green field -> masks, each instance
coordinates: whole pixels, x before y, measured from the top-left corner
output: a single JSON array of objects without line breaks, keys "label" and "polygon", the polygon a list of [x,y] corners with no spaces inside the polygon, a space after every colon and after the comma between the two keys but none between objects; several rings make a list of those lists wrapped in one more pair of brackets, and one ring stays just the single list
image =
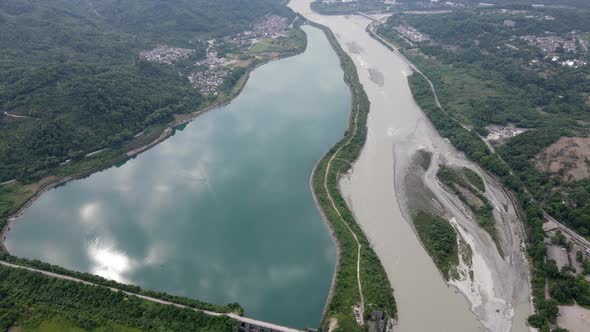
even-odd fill
[{"label": "green field", "polygon": [[247,53],[254,55],[261,53],[273,53],[288,54],[305,48],[306,42],[306,35],[299,29],[293,29],[286,35],[274,39],[270,38],[266,38],[254,43]]}]

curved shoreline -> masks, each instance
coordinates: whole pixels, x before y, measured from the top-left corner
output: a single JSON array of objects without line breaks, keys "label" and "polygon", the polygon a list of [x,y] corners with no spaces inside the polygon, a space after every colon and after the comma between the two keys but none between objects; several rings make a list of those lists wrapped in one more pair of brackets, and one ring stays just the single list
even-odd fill
[{"label": "curved shoreline", "polygon": [[[341,250],[340,242],[331,223],[328,218],[317,197],[313,184],[317,169],[321,162],[331,153],[331,149],[343,142],[347,138],[345,137],[333,145],[329,150],[320,157],[314,166],[309,182],[310,188],[315,204],[321,215],[324,222],[328,228],[336,246],[336,263],[332,278],[332,282],[331,285],[322,314],[322,321],[324,320],[327,309],[333,298],[336,279],[336,277],[340,268]],[[344,68],[342,67],[343,61],[334,44],[338,42],[329,37],[328,32],[329,28],[305,18],[301,18],[310,25],[315,27],[322,31],[336,55],[338,56],[341,68],[344,72]],[[350,111],[348,117],[348,123],[346,131],[350,130],[352,125],[355,124],[355,132],[356,130],[356,123],[353,119],[354,111],[354,100],[355,98],[353,88],[347,83],[346,83],[350,92]]]},{"label": "curved shoreline", "polygon": [[6,221],[4,226],[0,231],[0,251],[3,251],[11,255],[5,243],[5,239],[12,226],[23,213],[29,207],[46,192],[52,189],[71,181],[82,179],[112,167],[119,163],[128,161],[151,149],[164,141],[173,135],[177,127],[187,124],[200,116],[229,104],[240,95],[249,80],[251,73],[256,69],[268,63],[301,54],[307,50],[307,39],[304,48],[298,51],[278,56],[256,64],[247,70],[244,77],[240,79],[231,94],[221,100],[214,103],[200,110],[182,114],[175,114],[175,119],[167,124],[162,130],[159,136],[153,140],[144,144],[137,148],[124,152],[101,165],[78,174],[74,174],[59,178],[43,184],[21,205],[11,214],[5,217]]},{"label": "curved shoreline", "polygon": [[[130,159],[146,151],[169,138],[174,132],[174,128],[189,122],[201,115],[230,103],[235,98],[240,95],[248,80],[252,71],[258,67],[272,61],[300,54],[305,51],[305,47],[301,52],[294,53],[264,61],[249,69],[239,87],[229,99],[210,105],[203,109],[190,113],[178,115],[177,119],[166,125],[157,138],[135,149],[125,152],[107,161],[103,164],[90,170],[73,175],[66,176],[44,184],[37,189],[17,210],[7,218],[7,223],[0,232],[0,245],[4,251],[10,255],[2,239],[10,229],[12,224],[20,217],[25,209],[29,207],[44,193],[58,186],[73,180],[81,179],[111,167],[116,164]],[[310,177],[310,187],[314,201],[328,227],[336,245],[337,260],[332,278],[332,282],[324,308],[322,316],[323,320],[328,307],[333,299],[337,275],[340,270],[341,247],[335,231],[320,203],[313,187],[313,180],[322,161],[334,151],[330,148],[316,163]],[[345,137],[335,143],[333,148],[346,142],[340,149],[347,145],[356,135],[350,135],[349,131],[354,126],[356,131],[358,124],[355,120],[361,110],[355,106],[354,99],[358,96],[351,83],[344,79],[351,93],[351,109]],[[346,54],[329,29],[312,21],[306,20],[310,25],[322,30],[339,59],[345,77],[347,71],[344,67],[344,58]],[[357,265],[357,273],[360,292],[360,269]],[[359,242],[357,264],[359,264],[361,246]],[[352,162],[357,161],[361,154],[357,154]],[[360,229],[363,234],[361,225],[357,224]],[[342,196],[339,187],[337,192]],[[391,313],[395,318],[396,312]],[[327,188],[327,195],[331,195]],[[351,227],[342,220],[346,226]],[[387,285],[382,285],[385,290]],[[363,251],[367,250],[364,245]]]},{"label": "curved shoreline", "polygon": [[[488,176],[489,180],[484,177],[484,181],[491,187],[496,186],[504,194],[514,211],[517,218],[515,234],[521,233],[520,239],[519,243],[526,240],[524,220],[522,213],[521,207],[511,191],[505,187],[498,177],[483,168],[477,163],[466,158],[466,162],[474,167],[480,172]],[[456,121],[465,128],[463,124],[451,115],[446,112],[440,102],[434,85],[428,77],[401,52],[393,45],[375,32],[375,27],[383,22],[376,21],[368,25],[366,30],[370,36],[402,59],[411,68],[413,72],[422,76],[428,84],[433,98],[436,105],[445,115]],[[528,288],[528,292],[527,296],[529,301],[526,303],[521,302],[519,295],[513,294],[511,310],[510,325],[514,330],[516,321],[514,320],[520,307],[524,304],[529,305],[532,313],[534,313],[534,307],[532,304],[532,295],[531,274],[527,272],[527,278],[526,283]],[[475,310],[476,307],[471,296],[460,288],[461,280],[446,281],[447,285],[459,291],[467,300],[471,305],[470,311],[478,316],[478,320],[483,323],[479,313]],[[520,254],[524,263],[527,265],[530,271],[531,263],[525,251],[520,246],[520,251],[512,251],[513,253]],[[426,113],[422,111],[428,124],[434,131],[438,133],[438,131]],[[458,150],[451,144],[456,153],[464,154]],[[501,254],[503,261],[505,256]],[[486,328],[490,329],[485,323]]]},{"label": "curved shoreline", "polygon": [[321,215],[321,217],[328,229],[336,247],[336,263],[335,265],[330,288],[322,312],[321,320],[323,321],[329,304],[332,301],[337,273],[340,267],[340,254],[341,252],[340,243],[335,233],[335,231],[320,204],[314,189],[313,186],[313,182],[317,169],[319,165],[328,154],[329,151],[322,155],[320,159],[315,164],[309,179],[309,186],[312,197],[317,208]]},{"label": "curved shoreline", "polygon": [[[381,310],[387,318],[387,323],[390,327],[397,317],[397,309],[390,281],[387,277],[384,267],[367,238],[365,231],[342,194],[340,186],[340,175],[345,174],[360,157],[367,138],[366,122],[370,111],[370,103],[358,76],[358,69],[351,57],[343,48],[332,30],[310,18],[305,18],[310,24],[323,30],[340,59],[345,81],[351,91],[352,103],[348,126],[343,138],[332,147],[320,160],[314,170],[313,188],[318,206],[336,236],[340,238],[337,242],[348,249],[340,252],[338,269],[335,273],[335,283],[332,287],[326,306],[330,314],[327,318],[328,311],[324,309],[323,327],[332,329],[338,326],[346,330],[355,330],[366,326],[364,311]],[[307,14],[304,8],[298,8],[301,3],[292,2],[292,8],[303,16]],[[331,161],[338,161],[338,165],[332,165]],[[317,175],[322,171],[326,173]],[[337,303],[332,301],[337,298]]]}]

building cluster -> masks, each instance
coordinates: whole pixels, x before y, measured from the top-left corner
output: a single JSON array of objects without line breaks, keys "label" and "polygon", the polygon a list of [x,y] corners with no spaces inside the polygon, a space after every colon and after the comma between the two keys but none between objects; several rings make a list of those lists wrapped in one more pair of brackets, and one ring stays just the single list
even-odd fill
[{"label": "building cluster", "polygon": [[236,61],[223,57],[219,57],[218,53],[215,49],[215,40],[209,40],[205,59],[200,60],[195,63],[195,66],[204,66],[208,68],[204,71],[196,71],[191,73],[188,78],[193,87],[197,88],[202,94],[211,95],[217,95],[220,87],[229,73],[229,71],[225,67]]},{"label": "building cluster", "polygon": [[403,36],[414,42],[422,42],[429,41],[430,37],[426,34],[422,33],[418,31],[414,28],[410,26],[406,25],[400,25],[396,27],[395,26],[395,30]]},{"label": "building cluster", "polygon": [[513,127],[515,126],[503,126],[491,125],[486,127],[487,132],[488,130],[487,140],[492,141],[502,141],[516,136],[526,131],[528,129]]},{"label": "building cluster", "polygon": [[439,8],[461,8],[466,6],[464,4],[450,1],[432,0],[430,0],[430,2],[425,2],[417,3],[419,6],[420,4],[422,8],[432,9]]},{"label": "building cluster", "polygon": [[151,50],[141,52],[140,56],[148,61],[166,64],[172,64],[178,60],[186,58],[195,53],[195,50],[183,48],[177,48],[164,45],[160,45],[155,48]]},{"label": "building cluster", "polygon": [[560,36],[546,36],[542,37],[532,36],[523,36],[519,37],[530,45],[538,47],[545,56],[544,60],[558,64],[564,67],[577,68],[587,65],[587,61],[582,57],[576,59],[572,57],[579,54],[583,55],[587,53],[589,49],[587,42],[579,37],[575,31],[569,34],[570,38],[566,39]]},{"label": "building cluster", "polygon": [[231,61],[224,57],[218,57],[218,53],[214,50],[215,44],[215,40],[209,40],[207,49],[206,54],[206,58],[198,61],[194,64],[197,66],[205,66],[210,69],[214,69],[225,66],[231,63]]},{"label": "building cluster", "polygon": [[257,38],[274,37],[278,35],[282,31],[286,29],[288,25],[288,20],[284,17],[276,15],[267,15],[259,22],[253,25],[252,30],[244,31],[233,37],[234,41],[238,41],[249,40]]},{"label": "building cluster", "polygon": [[207,95],[217,95],[220,87],[229,73],[229,70],[222,68],[216,68],[203,71],[196,71],[189,74],[188,78],[191,84],[194,88],[198,89],[200,93]]},{"label": "building cluster", "polygon": [[[575,68],[577,68],[588,65],[587,61],[576,59],[572,59],[574,60],[568,60],[560,61],[559,64],[564,67]],[[559,57],[553,57],[558,59],[554,60],[556,61],[559,61]]]},{"label": "building cluster", "polygon": [[[222,84],[231,71],[226,67],[236,61],[224,57],[220,57],[216,49],[216,40],[209,40],[205,58],[199,60],[194,63],[195,69],[188,76],[191,85],[205,95],[217,95]],[[287,28],[289,24],[287,18],[276,15],[268,15],[253,25],[251,30],[245,31],[238,34],[236,36],[224,38],[224,40],[229,40],[241,44],[250,44],[258,38],[273,38],[279,36],[281,32]],[[161,45],[151,50],[142,52],[141,51],[140,56],[150,61],[167,64],[172,64],[181,59],[187,58],[196,52],[192,50]]]},{"label": "building cluster", "polygon": [[549,55],[553,55],[559,53],[577,53],[577,48],[576,41],[574,38],[567,40],[559,36],[543,36],[545,37],[532,36],[521,36],[520,38],[525,41],[529,44],[538,47],[544,54]]}]

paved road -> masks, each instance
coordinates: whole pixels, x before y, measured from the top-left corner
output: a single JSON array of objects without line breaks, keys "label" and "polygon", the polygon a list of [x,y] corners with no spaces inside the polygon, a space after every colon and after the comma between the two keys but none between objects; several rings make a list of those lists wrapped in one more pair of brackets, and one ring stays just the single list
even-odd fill
[{"label": "paved road", "polygon": [[22,269],[42,274],[51,277],[75,282],[87,285],[101,287],[105,287],[115,292],[121,292],[130,296],[134,296],[149,301],[165,305],[171,305],[180,308],[186,308],[212,316],[221,316],[226,315],[240,322],[253,325],[274,331],[281,332],[299,332],[299,330],[286,327],[258,320],[237,315],[232,313],[226,314],[203,310],[180,304],[151,297],[125,291],[116,288],[103,286],[99,285],[73,277],[42,270],[10,263],[5,261],[0,261],[0,265],[6,266],[8,267]]}]

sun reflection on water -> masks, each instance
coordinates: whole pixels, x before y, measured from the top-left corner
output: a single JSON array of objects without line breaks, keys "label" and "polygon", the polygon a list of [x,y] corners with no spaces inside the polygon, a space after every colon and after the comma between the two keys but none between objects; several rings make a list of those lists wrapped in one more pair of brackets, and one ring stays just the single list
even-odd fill
[{"label": "sun reflection on water", "polygon": [[97,238],[89,243],[87,247],[87,252],[92,264],[91,269],[91,273],[95,274],[114,281],[125,283],[131,283],[127,276],[133,269],[136,264],[128,257],[126,253],[116,249],[115,246]]}]

